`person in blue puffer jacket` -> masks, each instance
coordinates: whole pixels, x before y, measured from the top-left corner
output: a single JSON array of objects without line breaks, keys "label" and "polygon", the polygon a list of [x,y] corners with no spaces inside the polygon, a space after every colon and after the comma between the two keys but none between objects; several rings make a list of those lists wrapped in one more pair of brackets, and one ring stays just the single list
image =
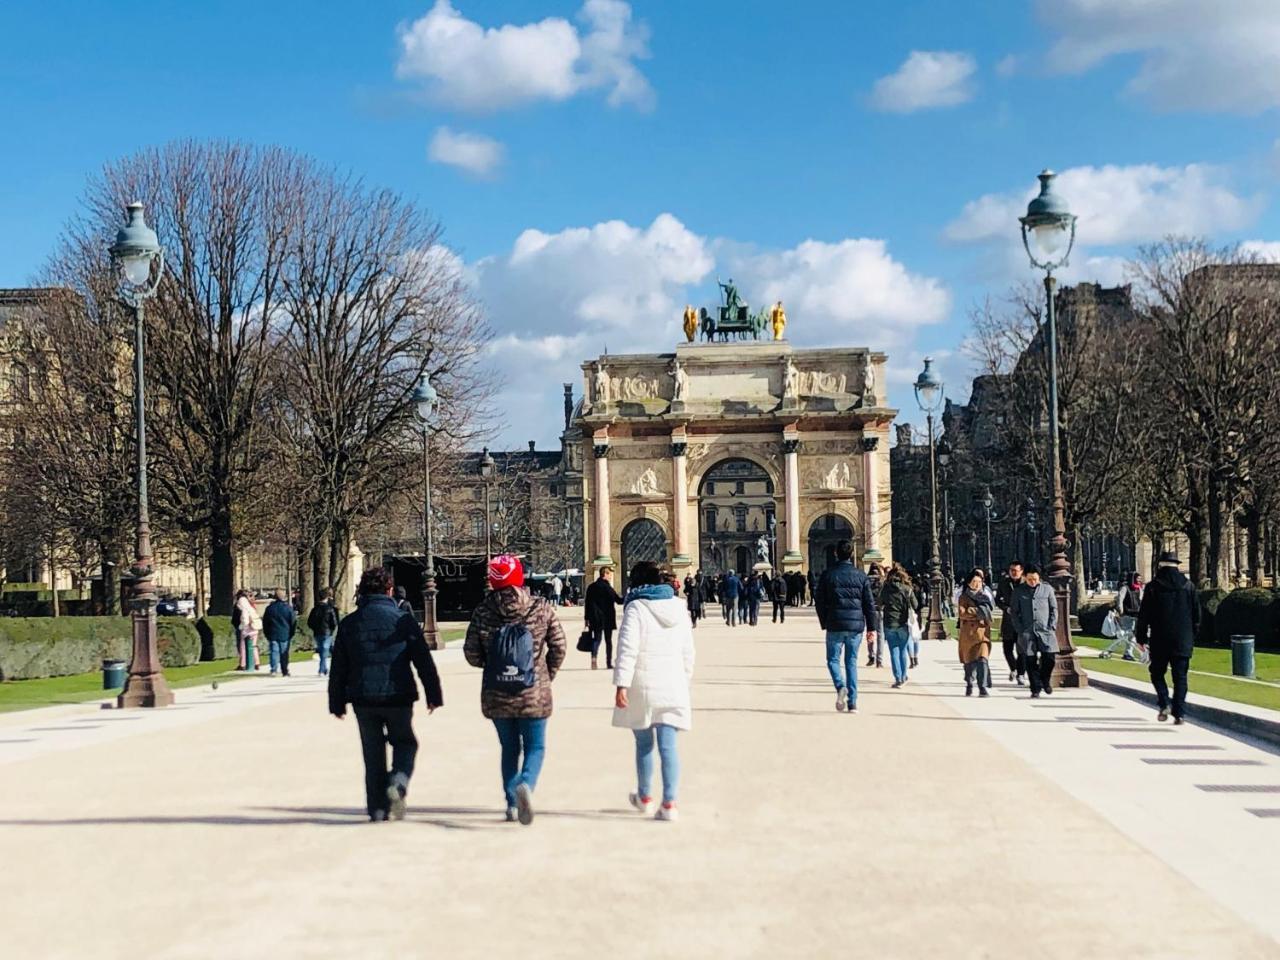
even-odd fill
[{"label": "person in blue puffer jacket", "polygon": [[876,610],[870,579],[852,563],[853,545],[849,540],[841,540],[836,547],[838,563],[822,575],[814,596],[815,606],[821,627],[826,633],[827,666],[836,691],[836,710],[856,713],[858,651],[864,636],[873,640]]}]

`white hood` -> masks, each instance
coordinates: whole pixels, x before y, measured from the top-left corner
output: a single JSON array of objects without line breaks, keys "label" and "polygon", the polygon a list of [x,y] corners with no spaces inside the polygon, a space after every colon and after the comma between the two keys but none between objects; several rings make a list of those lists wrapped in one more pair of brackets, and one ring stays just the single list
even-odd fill
[{"label": "white hood", "polygon": [[673,597],[668,599],[658,600],[638,599],[631,602],[639,604],[652,615],[663,628],[671,628],[687,620],[688,615],[685,603],[681,598]]}]

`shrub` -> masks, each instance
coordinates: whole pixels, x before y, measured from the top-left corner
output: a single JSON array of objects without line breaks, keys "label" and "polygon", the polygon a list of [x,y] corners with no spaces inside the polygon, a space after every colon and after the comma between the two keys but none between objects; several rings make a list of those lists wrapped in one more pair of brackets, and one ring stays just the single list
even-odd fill
[{"label": "shrub", "polygon": [[[132,622],[128,617],[61,617],[57,618],[0,618],[0,680],[32,679],[88,673],[100,669],[100,661],[105,658],[129,659],[132,649]],[[193,623],[185,618],[166,617],[158,619],[157,644],[162,665],[168,667],[189,665],[198,661],[200,650],[200,638]]]},{"label": "shrub", "polygon": [[1108,611],[1114,608],[1113,600],[1098,600],[1088,601],[1079,605],[1077,612],[1077,617],[1081,634],[1099,636],[1102,632],[1102,626]]},{"label": "shrub", "polygon": [[[212,656],[207,659],[223,659],[238,657],[233,627],[229,616],[206,616],[194,626],[198,634],[203,633],[201,624],[210,631],[212,643]],[[314,640],[302,617],[299,617],[298,628],[292,644],[292,650],[298,652],[311,652],[315,649]],[[265,654],[265,638],[259,636],[260,650]],[[206,650],[209,643],[206,639]]]},{"label": "shrub", "polygon": [[1196,639],[1197,645],[1210,646],[1217,644],[1216,629],[1216,615],[1222,600],[1229,595],[1227,591],[1219,589],[1208,589],[1199,591],[1199,595],[1201,610],[1201,623],[1199,633]]},{"label": "shrub", "polygon": [[1233,591],[1220,601],[1214,615],[1214,633],[1217,644],[1229,645],[1231,635],[1253,635],[1259,650],[1276,648],[1280,639],[1277,628],[1280,617],[1280,604],[1270,590],[1258,588],[1247,588]]}]

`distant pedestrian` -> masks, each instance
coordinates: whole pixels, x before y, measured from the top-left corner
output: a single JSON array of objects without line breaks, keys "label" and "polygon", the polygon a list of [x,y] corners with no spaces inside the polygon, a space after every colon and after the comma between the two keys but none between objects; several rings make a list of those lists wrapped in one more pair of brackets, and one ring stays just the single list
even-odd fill
[{"label": "distant pedestrian", "polygon": [[898,688],[907,682],[911,625],[918,612],[918,605],[909,574],[900,563],[894,563],[887,576],[885,584],[878,597],[877,612],[889,651],[890,662],[894,678],[893,688]]},{"label": "distant pedestrian", "polygon": [[319,659],[319,675],[327,675],[331,649],[338,623],[337,613],[332,601],[332,591],[326,587],[321,593],[320,598],[308,616],[307,625],[312,634],[317,655]]},{"label": "distant pedestrian", "polygon": [[[1137,621],[1140,613],[1145,590],[1141,577],[1137,571],[1133,571],[1127,576],[1116,597],[1115,610],[1118,617],[1118,634],[1130,637],[1135,635]],[[1126,648],[1122,659],[1134,660],[1132,653]]]},{"label": "distant pedestrian", "polygon": [[554,598],[554,602],[556,606],[562,606],[562,595],[564,584],[559,576],[555,575],[551,581],[551,587]]},{"label": "distant pedestrian", "polygon": [[772,623],[785,623],[786,609],[788,603],[789,595],[787,580],[781,573],[777,571],[772,580]]},{"label": "distant pedestrian", "polygon": [[993,602],[980,571],[974,570],[970,575],[958,599],[957,614],[959,628],[958,645],[959,658],[964,667],[965,683],[965,695],[970,697],[976,684],[980,697],[989,696],[989,666],[991,629],[993,621]]},{"label": "distant pedestrian", "polygon": [[821,627],[826,633],[826,649],[828,670],[836,690],[836,710],[855,713],[857,706],[857,681],[858,651],[869,624],[874,622],[876,609],[869,578],[852,563],[853,545],[849,540],[841,540],[836,547],[837,564],[824,573],[813,598]]},{"label": "distant pedestrian", "polygon": [[268,643],[271,671],[271,676],[289,676],[290,654],[291,642],[297,628],[297,616],[283,589],[276,589],[275,600],[267,607],[262,616],[262,628]]},{"label": "distant pedestrian", "polygon": [[704,580],[702,572],[698,571],[696,576],[686,577],[685,601],[687,610],[689,614],[692,627],[696,628],[697,623],[704,615],[705,598],[703,594],[704,588]]},{"label": "distant pedestrian", "polygon": [[617,626],[616,607],[622,604],[622,599],[612,585],[613,567],[601,567],[598,577],[586,590],[584,602],[584,612],[585,624],[592,636],[591,669],[598,669],[598,655],[601,644],[605,645],[606,667],[611,669],[613,664],[613,634]]},{"label": "distant pedestrian", "polygon": [[1012,612],[1020,650],[1024,659],[1033,698],[1038,698],[1042,692],[1052,694],[1051,678],[1058,649],[1057,632],[1057,597],[1052,587],[1041,581],[1039,568],[1032,564],[1026,568],[1023,580],[1014,590]]},{"label": "distant pedestrian", "polygon": [[[1178,559],[1175,553],[1165,552],[1160,556],[1157,573],[1145,590],[1137,619],[1136,640],[1140,646],[1150,648],[1149,671],[1158,701],[1158,720],[1166,721],[1171,706],[1175,725],[1183,724],[1190,664],[1201,619],[1199,596],[1193,584],[1178,570]],[[1173,692],[1171,705],[1165,674],[1171,667],[1173,682]]]},{"label": "distant pedestrian", "polygon": [[257,644],[257,638],[263,627],[263,622],[252,599],[247,591],[242,589],[238,592],[235,607],[233,611],[233,624],[238,632],[238,645],[239,665],[238,669],[256,671],[260,666]]},{"label": "distant pedestrian", "polygon": [[732,628],[737,622],[737,613],[740,593],[744,590],[744,586],[734,571],[730,570],[725,575],[721,592],[725,623]]},{"label": "distant pedestrian", "polygon": [[[804,584],[807,586],[808,600],[808,605],[816,605],[816,591],[818,579],[814,572],[811,569]],[[805,597],[805,588],[801,589],[801,599],[803,604]]]},{"label": "distant pedestrian", "polygon": [[[429,715],[444,704],[439,675],[416,618],[399,609],[392,598],[393,584],[390,574],[380,566],[364,572],[360,580],[355,611],[342,619],[338,627],[328,685],[329,712],[339,719],[345,718],[347,704],[351,703],[357,719],[364,757],[366,808],[371,822],[404,819],[409,784],[414,768],[418,744],[412,728],[413,705],[420,697],[410,668],[416,669],[423,690]],[[392,752],[391,768],[388,772],[386,751],[389,744]]]},{"label": "distant pedestrian", "polygon": [[761,604],[765,598],[766,594],[763,578],[757,573],[753,572],[749,578],[746,598],[747,602],[747,616],[749,624],[754,627],[758,625],[759,609]]},{"label": "distant pedestrian", "polygon": [[1006,575],[1002,578],[996,593],[995,605],[1000,609],[1002,616],[1000,633],[1004,657],[1009,669],[1009,682],[1023,685],[1026,666],[1018,646],[1016,629],[1013,621],[1012,608],[1015,589],[1023,581],[1023,563],[1016,559],[1009,566]]},{"label": "distant pedestrian", "polygon": [[[867,647],[868,653],[868,666],[883,667],[882,661],[885,641],[879,622],[869,622]],[[885,581],[884,568],[878,563],[874,562],[869,565],[867,574],[871,585],[873,595],[878,599]],[[879,618],[879,610],[875,615]]]},{"label": "distant pedestrian", "polygon": [[656,563],[645,561],[634,566],[629,577],[632,588],[628,595],[618,638],[618,656],[614,672],[615,700],[613,726],[633,730],[638,785],[629,802],[643,815],[653,810],[652,783],[655,745],[660,756],[663,785],[661,804],[656,813],[657,820],[672,821],[677,819],[677,793],[680,770],[676,733],[691,728],[690,686],[694,664],[694,645],[690,621],[681,603],[668,586],[660,583],[661,574]]},{"label": "distant pedestrian", "polygon": [[397,608],[406,613],[412,613],[413,609],[407,597],[407,592],[405,587],[401,586],[396,586],[394,590],[394,601]]},{"label": "distant pedestrian", "polygon": [[533,800],[545,754],[546,727],[553,710],[552,684],[566,656],[566,641],[554,607],[549,602],[532,596],[524,586],[524,571],[519,559],[509,555],[495,556],[488,565],[488,581],[491,589],[473,615],[464,642],[464,656],[470,665],[484,669],[481,697],[482,714],[494,724],[501,747],[501,770],[507,821],[529,825],[534,819]]}]

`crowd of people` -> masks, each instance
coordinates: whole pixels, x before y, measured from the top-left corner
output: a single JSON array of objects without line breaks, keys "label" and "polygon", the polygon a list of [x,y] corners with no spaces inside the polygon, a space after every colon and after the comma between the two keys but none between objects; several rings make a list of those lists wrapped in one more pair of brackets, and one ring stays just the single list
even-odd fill
[{"label": "crowd of people", "polygon": [[[637,789],[628,798],[635,810],[668,822],[678,818],[679,733],[692,727],[693,632],[708,603],[720,602],[726,624],[757,623],[760,602],[769,598],[776,623],[805,595],[788,576],[691,575],[682,583],[648,560],[632,567],[625,596],[614,589],[612,568],[605,567],[585,592],[585,629],[577,648],[589,653],[595,670],[602,645],[614,687],[613,725],[633,732]],[[397,598],[390,574],[378,567],[362,575],[356,610],[339,621],[326,595],[307,619],[321,653],[321,673],[329,672],[329,711],[341,720],[353,706],[364,755],[367,812],[372,822],[403,818],[417,747],[410,717],[419,693],[412,672],[417,673],[430,713],[444,704],[440,678],[416,618]],[[553,709],[552,685],[568,654],[556,603],[526,588],[522,563],[514,556],[492,558],[487,571],[489,590],[470,620],[464,645],[465,661],[482,671],[481,712],[495,727],[506,820],[527,825],[534,820],[534,799],[547,747],[547,725]],[[826,661],[839,713],[857,714],[860,645],[867,641],[870,665],[880,666],[886,648],[896,690],[903,686],[918,663],[923,599],[919,587],[900,562],[863,571],[853,562],[854,545],[846,540],[836,546],[836,561],[808,590],[825,638]],[[989,696],[994,683],[990,663],[997,611],[1001,611],[999,633],[1011,685],[1029,684],[1031,698],[1053,694],[1053,671],[1058,651],[1058,598],[1037,567],[1014,561],[993,591],[986,570],[971,570],[955,599],[958,626],[957,649],[966,695]],[[1197,595],[1172,554],[1164,554],[1152,584],[1130,583],[1137,598],[1117,598],[1119,608],[1136,610],[1138,644],[1151,648],[1151,674],[1159,702],[1158,720],[1183,721],[1191,648],[1200,616]],[[288,642],[297,626],[295,614],[281,592],[260,618],[249,602],[238,621],[245,636],[266,631],[273,671],[288,675]],[[661,797],[654,796],[655,754],[663,775]],[[252,643],[245,642],[241,667],[252,669]],[[1169,669],[1173,676],[1172,696],[1165,681]]]}]

